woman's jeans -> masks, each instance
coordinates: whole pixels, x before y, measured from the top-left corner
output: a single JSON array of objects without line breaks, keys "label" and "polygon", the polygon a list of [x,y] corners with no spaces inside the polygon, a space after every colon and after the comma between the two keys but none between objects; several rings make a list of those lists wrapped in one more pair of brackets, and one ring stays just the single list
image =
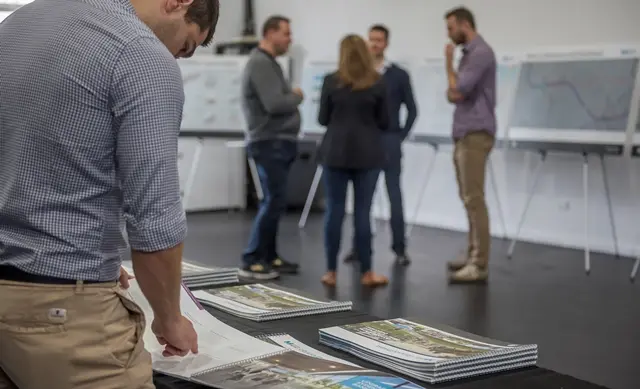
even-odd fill
[{"label": "woman's jeans", "polygon": [[364,273],[371,270],[372,244],[371,221],[371,207],[380,171],[379,169],[344,169],[325,167],[323,171],[323,175],[325,186],[325,198],[326,202],[325,219],[325,248],[328,271],[336,271],[342,235],[342,226],[344,218],[348,186],[349,182],[353,182],[354,239],[355,251],[361,264],[361,272]]}]

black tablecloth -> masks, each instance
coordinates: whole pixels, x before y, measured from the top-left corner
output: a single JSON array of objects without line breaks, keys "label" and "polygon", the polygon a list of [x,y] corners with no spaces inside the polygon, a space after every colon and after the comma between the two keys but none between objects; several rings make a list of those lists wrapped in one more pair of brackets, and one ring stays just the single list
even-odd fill
[{"label": "black tablecloth", "polygon": [[[377,370],[390,372],[396,375],[401,375],[365,361],[327,347],[318,343],[318,329],[339,325],[350,324],[380,319],[369,315],[353,311],[302,317],[258,323],[236,317],[216,310],[208,309],[215,317],[239,330],[254,336],[282,333],[287,333],[298,340],[323,352],[365,367]],[[478,389],[605,389],[600,386],[542,368],[530,368],[520,370],[436,385],[429,385],[409,377],[405,378],[427,388]],[[158,389],[204,389],[205,387],[173,378],[157,374],[154,380]]]}]

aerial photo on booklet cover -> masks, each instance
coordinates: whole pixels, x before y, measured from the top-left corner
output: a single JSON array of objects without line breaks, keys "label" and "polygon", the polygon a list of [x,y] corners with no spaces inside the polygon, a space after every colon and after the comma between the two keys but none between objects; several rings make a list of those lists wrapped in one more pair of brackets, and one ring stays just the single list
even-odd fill
[{"label": "aerial photo on booklet cover", "polygon": [[318,389],[322,388],[335,389],[389,389],[393,388],[412,389],[421,389],[423,388],[406,380],[392,375],[341,363],[312,357],[292,351],[288,351],[284,353],[237,364],[212,371],[194,377],[194,381],[223,389],[251,389],[255,388],[286,389]]},{"label": "aerial photo on booklet cover", "polygon": [[385,320],[347,325],[339,327],[345,330],[369,339],[400,349],[431,357],[447,359],[471,356],[494,350],[505,349],[505,346],[481,342],[455,335],[450,333],[402,319]]},{"label": "aerial photo on booklet cover", "polygon": [[318,301],[310,299],[290,293],[258,284],[246,285],[208,290],[207,293],[230,300],[243,305],[267,311],[271,311],[304,307],[326,304],[326,302]]}]

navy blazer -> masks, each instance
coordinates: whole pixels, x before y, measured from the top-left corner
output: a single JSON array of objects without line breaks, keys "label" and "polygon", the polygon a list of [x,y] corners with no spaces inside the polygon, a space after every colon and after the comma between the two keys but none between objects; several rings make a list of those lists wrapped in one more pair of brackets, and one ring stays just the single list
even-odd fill
[{"label": "navy blazer", "polygon": [[379,169],[385,166],[387,158],[383,140],[383,132],[388,130],[390,122],[386,88],[382,78],[370,88],[355,91],[348,87],[340,86],[337,74],[333,73],[325,77],[321,93],[318,122],[322,125],[327,127],[319,151],[319,157],[320,163],[327,167],[349,169]]}]

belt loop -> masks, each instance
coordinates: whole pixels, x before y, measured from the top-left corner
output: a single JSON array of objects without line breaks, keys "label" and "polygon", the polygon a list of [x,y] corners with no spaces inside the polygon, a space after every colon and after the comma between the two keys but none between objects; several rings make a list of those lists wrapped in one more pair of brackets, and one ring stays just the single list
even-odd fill
[{"label": "belt loop", "polygon": [[83,292],[84,290],[84,281],[82,280],[77,280],[76,283],[76,292],[79,293]]}]

